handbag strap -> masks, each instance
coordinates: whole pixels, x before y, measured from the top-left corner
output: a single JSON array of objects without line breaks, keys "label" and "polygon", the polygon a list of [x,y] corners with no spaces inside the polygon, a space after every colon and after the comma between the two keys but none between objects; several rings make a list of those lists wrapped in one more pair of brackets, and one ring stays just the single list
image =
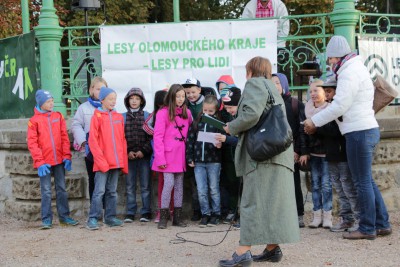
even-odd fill
[{"label": "handbag strap", "polygon": [[276,105],[275,99],[266,81],[264,81],[264,83],[269,93],[269,94],[268,102],[266,103],[270,103],[272,105]]}]

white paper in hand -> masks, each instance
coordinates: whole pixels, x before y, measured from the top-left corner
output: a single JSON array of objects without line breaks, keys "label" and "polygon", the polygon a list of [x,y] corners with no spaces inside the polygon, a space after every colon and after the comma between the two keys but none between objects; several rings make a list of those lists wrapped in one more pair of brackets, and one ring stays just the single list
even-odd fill
[{"label": "white paper in hand", "polygon": [[219,142],[216,138],[217,133],[213,133],[201,131],[199,131],[198,134],[197,141],[201,142],[205,142],[212,143],[215,145]]}]

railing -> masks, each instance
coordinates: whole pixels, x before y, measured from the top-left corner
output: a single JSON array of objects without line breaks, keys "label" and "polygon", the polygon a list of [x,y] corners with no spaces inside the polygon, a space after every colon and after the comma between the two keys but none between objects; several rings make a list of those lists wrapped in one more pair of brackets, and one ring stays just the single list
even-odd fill
[{"label": "railing", "polygon": [[61,53],[63,60],[63,65],[62,69],[63,73],[63,84],[64,92],[63,96],[67,101],[68,114],[74,114],[79,105],[88,95],[87,72],[92,77],[97,76],[101,76],[102,72],[101,66],[100,49],[100,45],[99,26],[83,26],[81,27],[69,27],[65,28],[64,39],[62,40],[68,44],[61,47]]},{"label": "railing", "polygon": [[[291,91],[297,91],[300,99],[304,90],[307,90],[310,76],[318,77],[325,75],[329,68],[326,64],[326,58],[325,53],[327,41],[333,34],[333,28],[329,20],[329,14],[315,14],[313,15],[303,15],[283,17],[279,19],[290,22],[291,34],[286,37],[278,37],[278,41],[285,41],[286,46],[278,49],[278,71],[286,74],[288,78]],[[65,28],[62,50],[63,64],[63,77],[64,93],[63,97],[67,100],[67,108],[70,114],[74,114],[81,101],[87,97],[87,71],[91,77],[101,75],[100,44],[99,27],[95,26],[83,27],[69,27]],[[359,23],[356,34],[363,36],[375,36],[400,38],[400,15],[396,15],[361,13]],[[277,18],[265,18],[260,20],[278,19]]]},{"label": "railing", "polygon": [[[291,89],[301,91],[307,88],[308,81],[298,75],[305,63],[312,62],[316,62],[321,63],[321,68],[318,74],[324,74],[326,71],[325,58],[324,54],[327,40],[332,34],[325,31],[329,23],[328,18],[328,14],[316,14],[314,15],[306,15],[282,17],[281,20],[290,22],[292,35],[277,38],[286,42],[286,46],[278,49],[278,71],[285,73],[287,75]],[[63,60],[63,80],[64,92],[63,96],[66,100],[67,104],[68,113],[73,115],[81,102],[88,96],[87,73],[92,77],[97,75],[101,75],[100,44],[99,27],[95,26],[83,27],[65,27],[64,34],[63,44],[61,48]],[[266,18],[261,20],[268,20],[277,18]]]}]

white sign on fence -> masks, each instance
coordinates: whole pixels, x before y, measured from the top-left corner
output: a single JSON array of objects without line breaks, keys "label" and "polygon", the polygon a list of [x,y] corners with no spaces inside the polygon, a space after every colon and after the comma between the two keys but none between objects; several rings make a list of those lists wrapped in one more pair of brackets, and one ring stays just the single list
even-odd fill
[{"label": "white sign on fence", "polygon": [[154,24],[119,26],[101,26],[101,52],[102,74],[111,88],[116,89],[118,96],[117,111],[122,112],[126,111],[123,99],[128,90],[133,87],[139,87],[144,91],[147,102],[146,110],[152,111],[154,93],[175,83],[183,83],[187,78],[194,77],[201,81],[202,86],[215,87],[216,80],[222,75],[232,75],[237,86],[243,90],[245,82],[245,65],[252,57],[261,56],[268,58],[273,65],[273,71],[277,70],[277,29],[276,20],[269,20],[247,21],[237,21],[207,22],[196,22],[161,24]]},{"label": "white sign on fence", "polygon": [[371,78],[373,78],[378,74],[382,76],[400,93],[400,42],[395,40],[387,40],[383,38],[376,38],[372,37],[370,38],[359,38],[358,42],[359,48],[359,54],[364,58],[364,63],[367,67],[371,74]]}]

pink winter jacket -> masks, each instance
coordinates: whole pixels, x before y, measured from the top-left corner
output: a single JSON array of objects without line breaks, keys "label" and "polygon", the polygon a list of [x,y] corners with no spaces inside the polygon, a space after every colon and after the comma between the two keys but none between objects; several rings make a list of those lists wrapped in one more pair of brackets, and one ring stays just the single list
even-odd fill
[{"label": "pink winter jacket", "polygon": [[[188,114],[188,118],[184,119],[179,116],[182,112],[182,108],[177,108],[175,120],[171,122],[168,117],[168,110],[165,106],[157,112],[153,138],[154,142],[154,161],[152,166],[152,170],[160,172],[178,173],[186,171],[185,148],[185,143],[189,127],[192,122],[192,116],[189,109],[187,109]],[[182,127],[182,134],[185,140],[180,142],[181,134],[176,126]],[[158,168],[163,165],[167,165],[165,169]]]}]

